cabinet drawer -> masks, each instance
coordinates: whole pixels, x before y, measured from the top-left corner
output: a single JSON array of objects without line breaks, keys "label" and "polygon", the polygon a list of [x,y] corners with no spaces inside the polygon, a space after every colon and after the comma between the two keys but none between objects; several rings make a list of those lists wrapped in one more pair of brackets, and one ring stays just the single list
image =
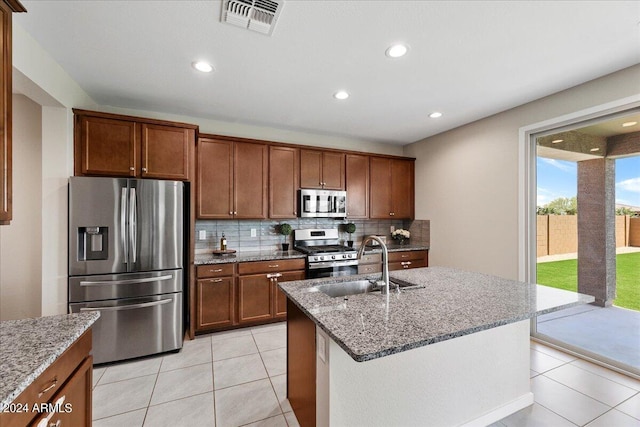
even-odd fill
[{"label": "cabinet drawer", "polygon": [[414,251],[389,252],[389,262],[395,262],[413,260],[425,260],[427,255],[427,251],[423,250],[418,250]]},{"label": "cabinet drawer", "polygon": [[382,262],[382,258],[381,253],[374,253],[370,254],[365,254],[361,257],[359,261],[359,265],[368,264],[380,263]]},{"label": "cabinet drawer", "polygon": [[301,259],[280,260],[249,262],[239,263],[238,268],[238,274],[241,275],[265,273],[277,271],[282,271],[305,270],[305,261],[302,257]]},{"label": "cabinet drawer", "polygon": [[[91,330],[89,329],[70,347],[61,355],[12,402],[23,405],[28,404],[30,409],[35,404],[41,404],[51,402],[53,397],[62,387],[76,369],[89,354],[92,344],[92,337]],[[27,425],[38,414],[30,411],[28,412],[6,413],[0,414],[1,418],[0,424],[4,427],[23,426]]]},{"label": "cabinet drawer", "polygon": [[377,273],[382,271],[382,266],[381,261],[380,263],[372,264],[358,265],[358,274],[362,274]]},{"label": "cabinet drawer", "polygon": [[235,263],[229,263],[227,264],[221,264],[203,265],[197,266],[196,270],[198,278],[204,278],[215,277],[230,276],[234,275]]},{"label": "cabinet drawer", "polygon": [[426,260],[422,259],[417,260],[411,260],[395,262],[389,263],[389,269],[390,271],[394,270],[398,270],[414,268],[427,267]]}]

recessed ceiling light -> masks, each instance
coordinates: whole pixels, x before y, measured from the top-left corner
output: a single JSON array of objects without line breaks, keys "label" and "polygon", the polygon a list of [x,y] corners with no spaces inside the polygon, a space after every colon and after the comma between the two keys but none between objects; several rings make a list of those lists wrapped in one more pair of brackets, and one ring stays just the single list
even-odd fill
[{"label": "recessed ceiling light", "polygon": [[388,57],[393,58],[398,58],[403,56],[407,53],[408,49],[407,45],[401,44],[395,44],[391,46],[385,52]]},{"label": "recessed ceiling light", "polygon": [[550,141],[554,144],[558,143],[563,142],[563,139],[558,139]]},{"label": "recessed ceiling light", "polygon": [[438,112],[434,112],[428,115],[430,116],[428,117],[433,118],[438,118],[442,116],[442,113]]},{"label": "recessed ceiling light", "polygon": [[600,150],[600,148],[591,148],[590,151],[592,152],[596,152]]},{"label": "recessed ceiling light", "polygon": [[628,127],[637,125],[639,123],[636,121],[632,121],[630,122],[626,122],[622,124],[622,127]]},{"label": "recessed ceiling light", "polygon": [[338,99],[339,100],[344,100],[348,98],[350,96],[348,92],[344,91],[339,91],[333,94],[334,98]]},{"label": "recessed ceiling light", "polygon": [[193,68],[201,72],[208,73],[212,71],[213,71],[213,66],[208,63],[204,61],[198,61],[192,63]]}]

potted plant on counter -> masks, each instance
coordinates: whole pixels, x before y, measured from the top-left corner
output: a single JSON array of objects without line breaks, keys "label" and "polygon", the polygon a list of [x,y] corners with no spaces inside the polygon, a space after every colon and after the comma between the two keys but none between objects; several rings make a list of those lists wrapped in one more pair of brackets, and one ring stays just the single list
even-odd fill
[{"label": "potted plant on counter", "polygon": [[283,235],[284,237],[284,241],[282,244],[282,251],[287,251],[289,250],[289,246],[288,237],[291,233],[292,229],[291,225],[287,223],[284,223],[279,225],[279,233]]},{"label": "potted plant on counter", "polygon": [[346,226],[344,227],[345,231],[349,234],[349,238],[347,242],[348,246],[349,247],[353,247],[352,233],[356,232],[356,225],[351,222],[344,225]]}]

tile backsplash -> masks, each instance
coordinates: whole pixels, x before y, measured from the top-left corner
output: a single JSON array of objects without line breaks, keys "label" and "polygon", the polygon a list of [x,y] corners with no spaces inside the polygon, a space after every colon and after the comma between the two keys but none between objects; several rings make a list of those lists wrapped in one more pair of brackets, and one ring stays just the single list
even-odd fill
[{"label": "tile backsplash", "polygon": [[[343,225],[352,221],[356,226],[356,232],[352,234],[352,239],[357,242],[361,241],[363,236],[373,234],[387,235],[390,239],[390,227],[409,229],[411,233],[411,241],[428,244],[430,227],[429,220],[404,221],[400,220],[353,220],[349,221],[320,218],[298,218],[283,221],[269,220],[196,220],[195,248],[197,253],[203,253],[220,248],[220,239],[223,232],[227,240],[227,247],[241,252],[275,250],[280,249],[280,244],[285,242],[285,238],[277,232],[277,225],[287,222],[294,229],[325,228],[333,228],[338,227],[341,242],[349,241],[349,235],[343,229]],[[293,247],[293,232],[286,240]],[[201,230],[204,230],[206,236],[204,240],[199,239]],[[252,230],[256,232],[252,238]]]}]

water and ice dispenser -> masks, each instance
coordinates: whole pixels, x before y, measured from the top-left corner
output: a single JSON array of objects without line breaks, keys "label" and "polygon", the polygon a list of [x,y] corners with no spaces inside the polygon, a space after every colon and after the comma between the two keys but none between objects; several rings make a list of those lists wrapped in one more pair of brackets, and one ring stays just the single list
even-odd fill
[{"label": "water and ice dispenser", "polygon": [[90,226],[88,227],[78,227],[78,252],[77,256],[79,261],[96,260],[108,260],[108,238],[109,228],[101,226]]}]

